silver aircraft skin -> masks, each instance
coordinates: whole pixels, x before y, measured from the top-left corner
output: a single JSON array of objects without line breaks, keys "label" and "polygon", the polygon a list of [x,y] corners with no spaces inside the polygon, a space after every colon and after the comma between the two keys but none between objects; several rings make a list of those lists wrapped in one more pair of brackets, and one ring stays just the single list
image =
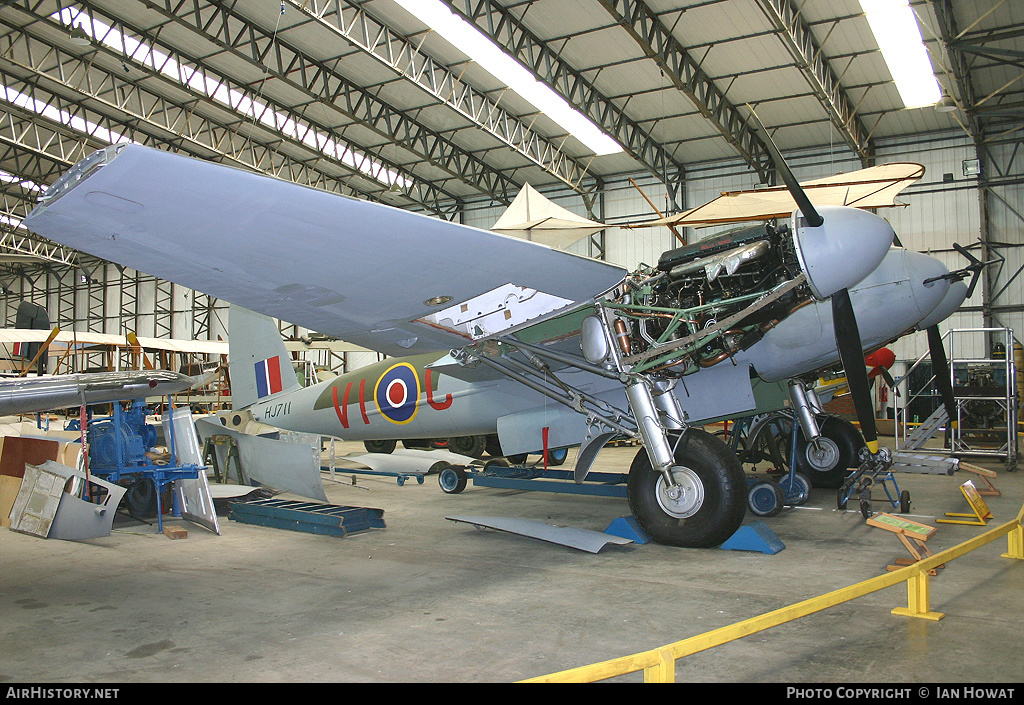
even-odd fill
[{"label": "silver aircraft skin", "polygon": [[187,390],[194,384],[194,379],[184,374],[163,370],[145,371],[117,371],[0,379],[0,415],[16,415],[100,403],[133,399],[165,396]]},{"label": "silver aircraft skin", "polygon": [[[789,386],[796,404],[815,372],[842,362],[850,375],[850,345],[859,354],[938,321],[962,304],[966,289],[938,259],[893,247],[895,233],[882,217],[851,207],[802,205],[785,225],[768,225],[761,243],[741,233],[710,242],[706,260],[685,248],[665,253],[663,268],[632,271],[544,246],[137,145],[114,145],[81,161],[47,191],[24,225],[52,240],[231,302],[232,392],[236,409],[249,408],[262,423],[351,440],[401,439],[496,434],[505,455],[579,445],[575,476],[581,482],[602,446],[616,436],[643,442],[628,472],[629,508],[656,542],[689,547],[717,546],[738,529],[746,510],[746,482],[739,462],[723,443],[696,427],[704,419],[742,416],[757,407],[757,384]],[[390,355],[384,361],[308,388],[299,387],[275,326],[246,310],[288,321]],[[720,283],[770,261],[737,291],[709,305],[704,294],[726,288]],[[864,438],[871,455],[879,451],[875,438]],[[690,285],[706,287],[687,299]]]}]

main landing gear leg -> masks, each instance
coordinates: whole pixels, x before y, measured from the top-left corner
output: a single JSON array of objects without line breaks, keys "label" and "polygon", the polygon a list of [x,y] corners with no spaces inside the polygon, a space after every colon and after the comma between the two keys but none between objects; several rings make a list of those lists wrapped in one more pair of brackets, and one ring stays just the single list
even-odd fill
[{"label": "main landing gear leg", "polygon": [[625,390],[644,446],[635,457],[628,476],[628,498],[631,511],[645,531],[658,543],[687,547],[711,547],[724,542],[738,529],[746,511],[746,482],[739,459],[723,442],[702,430],[681,428],[668,430],[659,413],[659,407],[670,408],[663,402],[656,405],[648,382],[641,378],[630,383]]}]

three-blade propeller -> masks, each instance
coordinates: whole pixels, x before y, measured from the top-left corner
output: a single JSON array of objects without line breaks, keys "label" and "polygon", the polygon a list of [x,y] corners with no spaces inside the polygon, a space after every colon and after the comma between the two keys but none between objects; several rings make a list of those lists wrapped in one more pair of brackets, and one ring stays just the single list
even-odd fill
[{"label": "three-blade propeller", "polygon": [[969,299],[973,294],[981,273],[988,266],[1000,262],[1002,258],[999,258],[983,262],[974,256],[965,248],[957,243],[953,243],[953,247],[970,262],[967,266],[937,277],[930,278],[925,280],[925,284],[940,280],[945,279],[951,282],[961,281],[970,275],[971,279],[965,299]]},{"label": "three-blade propeller", "polygon": [[[867,373],[864,363],[864,354],[856,318],[847,287],[831,294],[834,335],[841,363],[845,372],[864,440],[870,452],[874,454],[878,452],[877,432]],[[763,138],[777,172],[789,190],[803,217],[809,227],[819,227],[824,224],[824,218],[813,205],[768,133],[752,111],[751,115]]]}]

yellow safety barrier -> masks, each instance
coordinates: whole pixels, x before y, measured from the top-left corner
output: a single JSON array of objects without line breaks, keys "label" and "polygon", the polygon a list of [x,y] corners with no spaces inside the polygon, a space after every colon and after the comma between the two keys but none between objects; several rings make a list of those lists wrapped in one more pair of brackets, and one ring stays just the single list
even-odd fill
[{"label": "yellow safety barrier", "polygon": [[1002,536],[1008,536],[1008,550],[1002,557],[1024,560],[1024,505],[1015,519],[985,532],[974,538],[908,566],[786,607],[652,650],[525,680],[520,682],[594,682],[643,670],[645,682],[675,682],[675,660],[782,624],[906,581],[908,593],[908,607],[892,609],[893,614],[933,620],[941,619],[944,615],[930,610],[928,572]]}]

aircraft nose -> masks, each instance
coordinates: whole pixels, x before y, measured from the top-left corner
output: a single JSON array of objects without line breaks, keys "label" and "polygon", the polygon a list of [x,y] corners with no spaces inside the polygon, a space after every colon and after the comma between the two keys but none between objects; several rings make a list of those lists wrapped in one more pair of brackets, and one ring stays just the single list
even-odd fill
[{"label": "aircraft nose", "polygon": [[928,255],[916,252],[907,251],[905,264],[914,299],[922,319],[930,319],[931,315],[945,300],[950,289],[950,282],[945,279],[940,279],[926,283],[926,280],[942,276],[949,273],[948,268],[938,259]]}]

